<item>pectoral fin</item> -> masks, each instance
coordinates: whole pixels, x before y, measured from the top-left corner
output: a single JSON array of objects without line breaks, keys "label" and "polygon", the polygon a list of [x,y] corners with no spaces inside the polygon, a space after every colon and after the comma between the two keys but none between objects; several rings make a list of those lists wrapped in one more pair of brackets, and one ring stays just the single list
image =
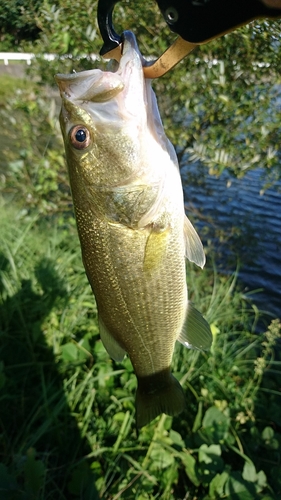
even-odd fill
[{"label": "pectoral fin", "polygon": [[101,318],[99,316],[99,326],[100,336],[104,346],[108,353],[111,358],[118,362],[122,361],[125,355],[125,352],[110,333],[104,324]]},{"label": "pectoral fin", "polygon": [[167,248],[169,237],[170,231],[170,227],[163,230],[158,230],[160,229],[153,228],[150,233],[147,240],[145,250],[144,262],[143,267],[145,272],[150,272],[154,270],[161,262],[165,256]]},{"label": "pectoral fin", "polygon": [[186,257],[189,261],[193,262],[200,267],[203,268],[206,260],[204,252],[202,243],[195,229],[187,217],[185,215],[184,229],[185,239]]},{"label": "pectoral fin", "polygon": [[186,320],[182,331],[177,340],[181,343],[186,347],[191,348],[202,350],[207,350],[211,348],[212,342],[212,335],[210,327],[207,321],[203,317],[199,311],[189,302],[188,304]]}]

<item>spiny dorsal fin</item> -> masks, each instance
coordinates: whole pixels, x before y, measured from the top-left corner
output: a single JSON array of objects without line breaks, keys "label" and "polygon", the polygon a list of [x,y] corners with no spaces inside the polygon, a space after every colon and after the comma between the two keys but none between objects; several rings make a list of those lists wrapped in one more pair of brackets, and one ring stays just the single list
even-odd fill
[{"label": "spiny dorsal fin", "polygon": [[110,333],[104,324],[101,318],[99,316],[99,326],[100,336],[104,346],[108,353],[111,358],[118,362],[122,361],[125,355],[125,352]]},{"label": "spiny dorsal fin", "polygon": [[193,262],[200,267],[203,268],[206,260],[204,252],[202,243],[195,229],[187,217],[185,216],[184,226],[186,257],[189,261]]},{"label": "spiny dorsal fin", "polygon": [[203,317],[201,313],[189,302],[188,304],[186,320],[182,331],[177,340],[181,343],[186,347],[193,349],[206,350],[210,349],[212,342],[212,335],[210,327],[207,321]]}]

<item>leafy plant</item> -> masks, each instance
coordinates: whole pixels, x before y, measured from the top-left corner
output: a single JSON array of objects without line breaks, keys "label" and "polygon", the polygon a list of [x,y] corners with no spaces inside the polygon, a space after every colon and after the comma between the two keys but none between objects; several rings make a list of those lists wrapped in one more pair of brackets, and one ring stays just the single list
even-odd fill
[{"label": "leafy plant", "polygon": [[[103,498],[107,500],[197,499],[201,500],[225,498],[279,500],[281,494],[280,471],[280,362],[278,351],[281,324],[275,319],[263,334],[254,333],[260,313],[239,290],[236,276],[221,275],[212,265],[201,272],[188,265],[187,278],[190,298],[202,311],[211,325],[214,341],[210,354],[188,351],[176,345],[172,369],[186,391],[187,410],[174,419],[163,415],[137,434],[134,425],[134,396],[136,381],[129,359],[118,365],[109,358],[99,339],[96,304],[85,276],[75,229],[58,120],[58,92],[42,86],[42,82],[53,82],[53,73],[104,66],[101,60],[92,61],[91,54],[97,53],[101,45],[96,23],[96,2],[44,1],[35,19],[41,34],[35,48],[25,42],[21,46],[39,54],[34,73],[40,68],[41,82],[23,82],[1,77],[0,102],[1,137],[0,180],[5,199],[0,209],[0,401],[1,408],[0,475],[0,497],[4,500],[47,499],[70,500]],[[275,43],[279,24],[264,22],[241,30],[201,48],[169,74],[154,83],[167,129],[181,156],[187,151],[191,159],[201,158],[214,175],[227,168],[237,176],[261,163],[273,177],[280,175],[279,134],[279,90],[280,44]],[[125,0],[116,7],[115,27],[120,33],[125,27],[136,32],[142,52],[154,56],[159,55],[172,38],[153,2],[133,4]],[[47,62],[40,55],[45,51],[56,54],[55,62]]]},{"label": "leafy plant", "polygon": [[33,2],[22,0],[2,0],[0,7],[0,51],[10,51],[18,47],[23,40],[35,40],[38,36],[39,30],[34,19],[34,15],[39,9],[41,5],[41,0],[33,0]]},{"label": "leafy plant", "polygon": [[[278,138],[280,134],[280,47],[279,40],[280,26],[278,21],[258,21],[200,47],[165,76],[153,82],[160,106],[161,115],[168,134],[181,156],[187,152],[190,160],[200,159],[213,175],[219,175],[226,167],[233,175],[241,177],[247,170],[257,167],[263,167],[266,175],[271,182],[280,177],[280,155]],[[78,71],[92,67],[104,68],[105,64],[100,57],[92,61],[91,54],[98,55],[102,42],[99,36],[96,18],[96,4],[88,0],[78,3],[59,1],[53,4],[46,0],[36,20],[41,31],[35,50],[39,55],[46,51],[57,55],[54,63],[38,60],[37,71],[45,82],[53,82],[53,73]],[[114,24],[119,33],[128,28],[136,34],[142,53],[155,59],[168,47],[175,37],[168,29],[154,2],[134,2],[127,0],[117,4],[114,11]]]},{"label": "leafy plant", "polygon": [[62,139],[58,119],[58,107],[55,99],[48,90],[39,89],[35,83],[16,80],[9,77],[1,77],[2,87],[0,94],[0,99],[3,103],[2,110],[0,107],[0,120],[4,124],[0,140],[2,154],[0,160],[0,182],[1,190],[16,201],[21,200],[22,207],[27,210],[36,208],[39,213],[46,214],[71,212],[71,201],[66,168],[64,159]]},{"label": "leafy plant", "polygon": [[280,361],[274,358],[275,346],[280,338],[280,322],[275,319],[264,334],[253,333],[257,312],[237,289],[236,277],[220,276],[212,268],[201,272],[189,266],[187,277],[191,300],[204,312],[211,325],[215,341],[210,353],[192,352],[177,345],[172,368],[186,391],[187,410],[174,419],[163,415],[136,434],[134,422],[134,396],[136,381],[129,358],[119,365],[110,360],[99,339],[96,306],[82,266],[78,241],[72,224],[58,228],[55,218],[50,223],[4,206],[1,210],[0,225],[1,244],[0,269],[0,394],[2,439],[0,447],[0,484],[1,498],[24,498],[93,499],[99,497],[107,499],[180,499],[259,498],[278,499],[280,495],[280,423],[279,399]]}]

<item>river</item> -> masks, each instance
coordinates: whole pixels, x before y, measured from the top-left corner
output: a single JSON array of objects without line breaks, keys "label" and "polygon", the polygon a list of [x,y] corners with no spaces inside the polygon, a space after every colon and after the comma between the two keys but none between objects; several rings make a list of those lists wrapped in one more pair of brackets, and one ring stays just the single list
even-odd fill
[{"label": "river", "polygon": [[261,194],[264,184],[262,176],[262,169],[251,170],[241,179],[234,179],[225,172],[218,178],[214,176],[210,176],[202,165],[183,162],[181,169],[185,196],[186,210],[194,214],[194,221],[203,242],[211,241],[216,262],[222,272],[229,273],[234,271],[238,261],[240,264],[239,279],[243,289],[260,309],[269,313],[275,317],[281,317],[281,180]]}]

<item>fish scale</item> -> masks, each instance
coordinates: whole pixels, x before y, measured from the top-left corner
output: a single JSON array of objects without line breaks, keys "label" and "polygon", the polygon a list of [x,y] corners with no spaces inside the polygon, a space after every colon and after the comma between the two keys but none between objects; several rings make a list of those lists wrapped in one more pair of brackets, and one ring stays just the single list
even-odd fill
[{"label": "fish scale", "polygon": [[188,303],[186,279],[185,256],[202,267],[205,261],[202,244],[194,228],[185,216],[182,187],[175,151],[164,132],[155,97],[149,82],[144,79],[142,66],[143,60],[132,32],[125,32],[123,53],[116,73],[93,70],[75,74],[56,76],[62,99],[61,123],[72,194],[84,266],[97,303],[101,339],[110,356],[117,361],[122,361],[125,354],[129,356],[138,380],[136,399],[136,422],[138,427],[144,426],[162,412],[175,416],[185,408],[185,399],[183,389],[171,373],[171,364],[176,340],[188,347],[205,349],[211,346],[211,334],[209,326],[200,314]]},{"label": "fish scale", "polygon": [[[86,237],[80,235],[83,252],[83,260],[95,294],[100,314],[105,325],[112,334],[123,329],[122,344],[130,354],[131,361],[140,376],[159,371],[170,365],[176,339],[182,326],[183,316],[183,308],[178,308],[181,300],[183,305],[186,299],[185,294],[185,280],[179,281],[179,265],[183,266],[183,260],[177,262],[173,255],[173,245],[170,249],[172,260],[169,273],[164,272],[169,263],[169,259],[163,260],[163,265],[152,272],[149,279],[143,280],[143,266],[145,245],[147,238],[146,231],[135,231],[110,224],[96,232],[95,238],[88,230]],[[153,353],[156,349],[163,354],[155,360],[154,365],[150,368],[147,362],[147,353],[150,349]],[[133,235],[133,239],[128,246],[124,248],[124,230],[129,232]],[[162,333],[161,338],[154,335],[159,329]],[[145,337],[146,348],[143,343],[142,337]],[[79,229],[80,223],[78,215],[77,222]],[[93,241],[97,241],[99,245],[93,245]],[[177,283],[175,293],[171,293]],[[114,257],[118,252],[118,260]],[[170,331],[175,332],[173,338]],[[157,314],[154,313],[157,306]],[[136,350],[137,356],[133,356]]]}]

